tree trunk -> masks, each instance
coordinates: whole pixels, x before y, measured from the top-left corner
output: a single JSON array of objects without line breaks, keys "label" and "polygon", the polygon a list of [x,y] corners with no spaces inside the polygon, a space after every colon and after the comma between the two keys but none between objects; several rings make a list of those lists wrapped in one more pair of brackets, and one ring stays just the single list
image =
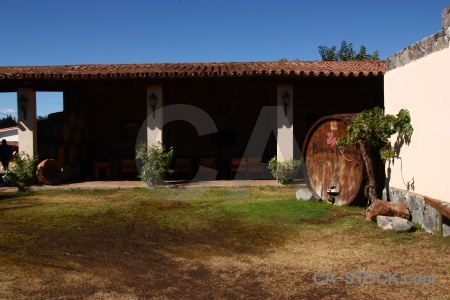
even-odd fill
[{"label": "tree trunk", "polygon": [[367,145],[364,142],[360,141],[359,144],[361,153],[365,164],[366,170],[368,177],[368,181],[365,187],[365,194],[369,199],[369,204],[370,204],[377,200],[376,187],[376,179],[374,171],[373,162],[369,149],[367,149]]}]

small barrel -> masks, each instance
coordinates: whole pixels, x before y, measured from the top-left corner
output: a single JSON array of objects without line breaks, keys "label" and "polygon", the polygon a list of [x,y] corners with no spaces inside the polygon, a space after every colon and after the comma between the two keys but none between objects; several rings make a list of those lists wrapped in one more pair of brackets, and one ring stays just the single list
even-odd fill
[{"label": "small barrel", "polygon": [[315,198],[325,200],[340,206],[345,205],[356,204],[364,199],[364,188],[365,184],[364,165],[359,147],[355,145],[347,147],[338,148],[336,142],[342,137],[346,136],[348,126],[355,117],[355,114],[337,114],[324,117],[315,122],[308,132],[304,142],[302,152],[305,164],[308,187]]},{"label": "small barrel", "polygon": [[43,184],[48,185],[52,185],[60,183],[61,179],[62,171],[60,163],[56,160],[52,159],[48,159],[44,160],[37,166],[36,175],[39,181]]}]

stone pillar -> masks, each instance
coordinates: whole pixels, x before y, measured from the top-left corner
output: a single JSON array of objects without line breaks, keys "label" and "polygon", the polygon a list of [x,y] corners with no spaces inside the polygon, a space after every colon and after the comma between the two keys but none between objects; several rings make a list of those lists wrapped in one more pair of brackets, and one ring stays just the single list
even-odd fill
[{"label": "stone pillar", "polygon": [[19,150],[23,151],[31,156],[37,155],[37,138],[36,97],[36,93],[33,89],[29,88],[18,88],[17,93],[17,99],[23,96],[27,99],[24,111],[19,105],[19,100],[17,104],[18,118],[18,128]]},{"label": "stone pillar", "polygon": [[[163,107],[163,94],[161,85],[151,85],[147,87],[147,146],[155,145],[159,143],[163,144],[162,136],[163,118],[163,114],[161,109],[159,109]],[[156,99],[156,104],[154,108],[151,105],[150,99],[153,94]]]},{"label": "stone pillar", "polygon": [[[277,104],[278,108],[277,113],[277,157],[278,161],[282,162],[294,158],[294,145],[293,122],[293,107],[294,103],[293,86],[290,84],[279,84],[277,87]],[[283,100],[283,94],[288,93],[290,97],[290,101],[288,107],[287,105],[285,113],[285,106]]]}]

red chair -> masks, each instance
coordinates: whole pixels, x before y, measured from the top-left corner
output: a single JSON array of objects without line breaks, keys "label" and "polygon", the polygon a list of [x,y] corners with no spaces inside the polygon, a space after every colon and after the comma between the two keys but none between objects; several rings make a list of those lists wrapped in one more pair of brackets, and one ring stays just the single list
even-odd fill
[{"label": "red chair", "polygon": [[261,164],[262,157],[252,157],[247,159],[248,163],[247,168],[248,177],[251,179],[252,179],[256,178],[251,176],[255,173],[256,173],[260,174],[260,178],[262,179],[264,175],[264,165]]},{"label": "red chair", "polygon": [[177,158],[175,161],[174,169],[175,173],[175,178],[178,179],[178,175],[181,173],[187,173],[190,179],[192,176],[192,169],[191,160],[187,158]]},{"label": "red chair", "polygon": [[138,172],[136,164],[136,161],[133,159],[123,159],[121,165],[121,175],[122,179],[124,178],[124,174],[127,173],[135,173],[137,177]]},{"label": "red chair", "polygon": [[108,181],[110,178],[110,162],[103,161],[99,161],[95,159],[93,160],[94,166],[94,176],[95,180],[100,180],[100,171],[103,170],[104,170],[106,178]]},{"label": "red chair", "polygon": [[[245,174],[245,178],[249,178],[248,177],[247,163],[245,158],[231,158],[230,163],[230,176],[232,179],[236,177],[233,176],[234,175],[237,177],[242,178],[243,178]],[[238,172],[240,172],[240,175],[238,175]]]},{"label": "red chair", "polygon": [[208,180],[214,180],[217,173],[216,166],[216,162],[214,158],[201,158],[200,161],[199,175],[201,179]]}]

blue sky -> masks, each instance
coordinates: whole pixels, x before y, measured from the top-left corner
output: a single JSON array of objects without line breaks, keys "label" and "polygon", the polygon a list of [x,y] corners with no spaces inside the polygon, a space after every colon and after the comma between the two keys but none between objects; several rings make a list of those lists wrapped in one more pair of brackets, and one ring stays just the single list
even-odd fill
[{"label": "blue sky", "polygon": [[[318,1],[286,0],[229,0],[80,0],[76,1],[64,0],[0,0],[0,66],[138,63],[178,62],[273,61],[281,59],[321,60],[317,50],[317,46],[339,46],[342,40],[350,42],[357,51],[360,45],[365,45],[370,53],[377,49],[382,60],[409,45],[441,30],[441,11],[450,4],[450,0],[383,0],[379,1],[331,0]],[[62,110],[61,93],[39,94],[38,95],[38,115],[45,115],[51,112]],[[0,97],[0,112],[16,115],[16,95],[2,93]]]}]

